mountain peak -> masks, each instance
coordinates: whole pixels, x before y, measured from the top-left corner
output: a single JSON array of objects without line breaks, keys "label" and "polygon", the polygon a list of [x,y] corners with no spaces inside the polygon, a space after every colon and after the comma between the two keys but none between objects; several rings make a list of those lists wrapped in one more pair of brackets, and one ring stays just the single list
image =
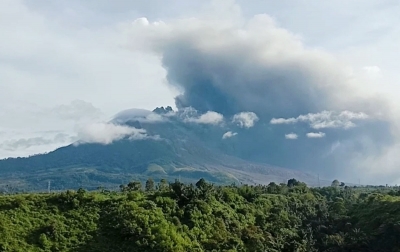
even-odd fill
[{"label": "mountain peak", "polygon": [[171,106],[167,106],[165,109],[162,105],[162,107],[158,107],[153,110],[154,113],[161,114],[165,114],[173,112],[173,110]]}]

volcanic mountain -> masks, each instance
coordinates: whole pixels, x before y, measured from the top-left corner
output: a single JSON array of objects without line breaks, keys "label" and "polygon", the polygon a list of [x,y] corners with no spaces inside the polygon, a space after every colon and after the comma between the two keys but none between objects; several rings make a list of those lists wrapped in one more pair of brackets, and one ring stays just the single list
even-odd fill
[{"label": "volcanic mountain", "polygon": [[[107,187],[115,187],[132,180],[144,180],[150,177],[156,180],[164,178],[171,181],[178,179],[188,182],[194,182],[201,178],[216,183],[237,183],[266,184],[272,181],[281,183],[291,178],[295,178],[311,184],[316,182],[314,177],[302,172],[274,166],[259,162],[249,154],[239,155],[243,148],[235,139],[236,135],[246,130],[223,121],[216,113],[199,116],[195,110],[191,109],[175,112],[169,107],[162,107],[151,111],[139,109],[126,110],[118,114],[106,124],[131,130],[123,136],[110,142],[101,142],[91,139],[84,139],[46,154],[41,154],[23,158],[11,158],[0,160],[0,183],[3,188],[7,185],[7,190],[36,190],[45,189],[50,185],[52,189],[62,189],[83,187],[93,189],[100,186]],[[226,131],[232,128],[236,131]]]}]

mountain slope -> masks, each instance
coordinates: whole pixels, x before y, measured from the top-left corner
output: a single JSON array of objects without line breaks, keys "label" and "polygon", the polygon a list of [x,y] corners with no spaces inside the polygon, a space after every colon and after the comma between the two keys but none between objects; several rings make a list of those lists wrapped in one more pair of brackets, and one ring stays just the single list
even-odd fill
[{"label": "mountain slope", "polygon": [[140,115],[134,110],[134,115],[127,113],[118,115],[111,123],[133,127],[140,129],[145,129],[148,136],[158,136],[134,140],[127,137],[109,144],[88,143],[72,144],[49,153],[33,156],[26,158],[11,158],[0,161],[0,188],[8,184],[16,190],[46,189],[49,180],[53,189],[75,188],[79,187],[94,188],[99,186],[114,187],[134,179],[144,180],[149,177],[156,179],[165,178],[171,180],[179,178],[188,182],[196,181],[202,177],[210,181],[218,183],[258,183],[265,184],[271,181],[281,182],[294,177],[311,184],[315,182],[315,178],[301,172],[248,161],[228,154],[224,150],[226,143],[217,143],[211,139],[220,139],[225,130],[223,127],[197,124],[188,124],[172,117],[156,123],[154,121],[144,120],[149,114],[144,111],[139,111]]}]

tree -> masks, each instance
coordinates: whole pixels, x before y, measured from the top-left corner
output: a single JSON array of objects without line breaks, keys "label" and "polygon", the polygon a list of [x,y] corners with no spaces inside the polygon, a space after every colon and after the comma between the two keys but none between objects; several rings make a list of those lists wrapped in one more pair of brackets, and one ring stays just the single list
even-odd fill
[{"label": "tree", "polygon": [[334,187],[338,187],[340,184],[340,182],[336,179],[332,182],[331,186]]},{"label": "tree", "polygon": [[127,186],[127,187],[129,191],[137,191],[141,190],[142,186],[140,181],[131,181],[133,182],[129,182]]},{"label": "tree", "polygon": [[287,186],[290,187],[297,186],[299,183],[300,182],[293,178],[291,179],[289,179],[287,183]]},{"label": "tree", "polygon": [[166,179],[161,179],[159,185],[159,190],[162,191],[166,191],[169,187],[169,185]]},{"label": "tree", "polygon": [[122,184],[119,186],[121,192],[127,191],[126,190],[126,186]]},{"label": "tree", "polygon": [[147,192],[154,191],[154,187],[155,187],[153,179],[149,178],[146,182],[145,187],[145,189]]},{"label": "tree", "polygon": [[267,190],[267,192],[270,193],[278,193],[280,190],[280,186],[275,183],[276,182],[272,182],[268,185]]},{"label": "tree", "polygon": [[196,187],[201,189],[206,187],[207,185],[206,180],[205,182],[204,178],[202,178],[196,183]]},{"label": "tree", "polygon": [[202,178],[196,183],[196,186],[198,189],[200,193],[199,196],[203,199],[208,198],[213,190],[213,185],[208,183]]}]

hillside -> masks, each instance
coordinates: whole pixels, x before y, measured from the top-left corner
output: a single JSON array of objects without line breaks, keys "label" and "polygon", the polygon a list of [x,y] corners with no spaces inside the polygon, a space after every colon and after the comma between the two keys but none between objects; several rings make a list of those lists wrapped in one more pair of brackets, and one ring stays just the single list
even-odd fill
[{"label": "hillside", "polygon": [[183,181],[190,182],[196,181],[201,177],[216,183],[228,184],[235,183],[266,184],[272,181],[281,182],[291,178],[296,178],[315,186],[317,182],[315,178],[302,172],[283,168],[249,160],[245,160],[230,153],[227,149],[234,147],[234,143],[220,140],[225,129],[217,126],[184,123],[179,118],[169,117],[163,121],[155,123],[148,121],[148,115],[159,116],[169,111],[162,108],[155,111],[161,114],[142,110],[127,111],[119,114],[113,119],[111,123],[137,129],[145,129],[147,136],[156,136],[158,137],[133,140],[128,137],[106,144],[81,142],[60,148],[50,153],[37,155],[26,158],[11,158],[0,161],[0,187],[11,186],[13,190],[45,190],[50,180],[52,190],[79,188],[95,189],[100,186],[107,187],[116,187],[133,179],[143,180],[150,176],[156,179],[166,178],[172,180],[179,178]]}]

